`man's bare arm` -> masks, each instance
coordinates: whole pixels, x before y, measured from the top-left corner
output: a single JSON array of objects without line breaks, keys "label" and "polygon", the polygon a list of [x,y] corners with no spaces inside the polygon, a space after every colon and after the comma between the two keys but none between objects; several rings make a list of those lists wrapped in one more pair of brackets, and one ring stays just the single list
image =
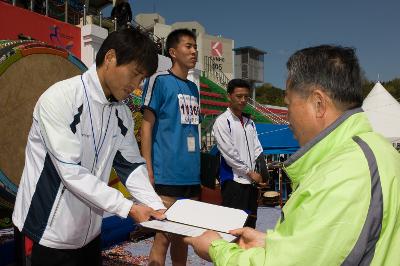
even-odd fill
[{"label": "man's bare arm", "polygon": [[147,109],[144,109],[143,118],[141,129],[141,151],[142,155],[146,161],[147,168],[149,176],[150,181],[153,185],[154,187],[154,176],[152,164],[152,159],[151,155],[152,147],[152,134],[153,128],[155,121],[155,116],[153,112]]}]

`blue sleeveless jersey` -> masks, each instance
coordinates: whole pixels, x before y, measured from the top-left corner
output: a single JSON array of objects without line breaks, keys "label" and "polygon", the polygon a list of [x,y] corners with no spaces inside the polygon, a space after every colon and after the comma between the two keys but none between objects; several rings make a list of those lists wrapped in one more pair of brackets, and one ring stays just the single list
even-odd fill
[{"label": "blue sleeveless jersey", "polygon": [[180,79],[169,71],[165,71],[156,73],[145,82],[142,98],[142,109],[146,108],[152,111],[156,118],[153,129],[152,140],[152,160],[155,182],[156,184],[171,185],[193,185],[200,184],[200,150],[198,124],[200,111],[199,94],[197,86],[192,81]]}]

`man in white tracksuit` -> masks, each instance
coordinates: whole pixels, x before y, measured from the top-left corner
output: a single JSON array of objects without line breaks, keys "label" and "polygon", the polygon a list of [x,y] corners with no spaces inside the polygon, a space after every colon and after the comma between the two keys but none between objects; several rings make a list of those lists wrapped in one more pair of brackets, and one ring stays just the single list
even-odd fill
[{"label": "man in white tracksuit", "polygon": [[[33,123],[28,137],[25,166],[23,171],[12,218],[15,226],[17,254],[17,263],[23,264],[24,256],[24,242],[28,237],[33,243],[31,258],[32,265],[101,265],[101,242],[100,238],[102,217],[104,211],[123,217],[131,216],[136,222],[148,220],[151,216],[162,219],[163,215],[153,210],[165,208],[149,181],[144,159],[140,155],[133,132],[133,122],[129,108],[121,102],[144,78],[153,74],[157,70],[158,60],[155,46],[149,38],[138,31],[130,29],[110,33],[102,45],[96,57],[96,64],[83,74],[57,83],[44,92],[36,104],[33,114]],[[118,175],[131,194],[142,204],[135,204],[123,196],[121,192],[107,185],[112,167],[116,170]]]},{"label": "man in white tracksuit", "polygon": [[247,226],[255,228],[257,216],[257,207],[258,190],[255,184],[261,182],[261,175],[255,171],[256,165],[256,160],[259,156],[263,156],[262,152],[263,150],[258,138],[254,122],[247,116],[243,112],[250,94],[250,86],[247,81],[240,79],[232,79],[227,86],[228,97],[230,101],[230,107],[222,114],[217,118],[213,127],[213,133],[219,150],[221,154],[220,174],[222,201],[223,206],[241,209],[250,214],[245,226]]}]

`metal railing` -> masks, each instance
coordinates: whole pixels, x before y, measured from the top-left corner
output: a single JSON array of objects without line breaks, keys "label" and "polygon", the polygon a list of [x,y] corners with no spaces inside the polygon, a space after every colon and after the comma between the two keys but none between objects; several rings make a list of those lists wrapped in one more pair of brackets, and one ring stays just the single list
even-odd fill
[{"label": "metal railing", "polygon": [[15,0],[1,0],[10,3],[15,6],[21,6],[31,11],[69,23],[74,25],[79,24],[80,17],[82,17],[82,7],[79,1],[63,0],[29,0],[23,3]]},{"label": "metal railing", "polygon": [[287,121],[276,114],[272,112],[267,108],[260,104],[258,102],[251,98],[249,98],[248,103],[251,106],[258,111],[264,115],[274,123],[277,124],[288,124],[288,121]]},{"label": "metal railing", "polygon": [[[202,135],[206,137],[205,138],[207,147],[208,150],[213,144],[214,146],[215,141],[214,137],[212,134],[212,129],[216,120],[218,116],[216,115],[210,115],[211,117],[207,124],[202,130]],[[204,120],[206,119],[207,115],[205,115],[203,119]]]},{"label": "metal railing", "polygon": [[[117,30],[117,18],[110,18],[104,17],[101,11],[97,14],[93,14],[94,11],[89,9],[89,7],[79,1],[65,0],[27,0],[27,8],[35,12],[75,25],[79,24],[82,17],[82,25],[87,25],[87,16],[91,15],[91,23],[107,28],[109,32]],[[134,20],[132,20],[128,27],[136,28],[145,33],[153,40],[157,47],[159,53],[163,55],[165,54],[165,38],[161,38],[155,35],[152,30],[147,29]],[[16,0],[0,0],[1,1],[8,2],[14,5],[18,5]]]},{"label": "metal railing", "polygon": [[[165,53],[165,38],[161,38],[156,35],[150,30],[147,29],[140,24],[134,20],[131,21],[125,26],[135,28],[148,35],[150,39],[154,42],[157,47],[158,53],[164,55]],[[110,31],[108,32],[116,31],[118,28],[117,18],[107,17],[103,17],[102,13],[100,12],[98,16],[93,16],[92,21],[92,23],[99,25],[100,27],[104,27],[108,29]],[[83,24],[85,25],[87,24],[85,18],[87,16],[83,16],[84,20]],[[85,7],[84,10],[86,10]]]},{"label": "metal railing", "polygon": [[132,20],[132,27],[134,27],[142,31],[143,32],[147,33],[149,37],[153,40],[156,45],[158,50],[161,55],[165,55],[165,38],[158,37],[157,34],[156,36],[152,30],[149,30],[144,27],[136,21],[133,18]]},{"label": "metal railing", "polygon": [[208,56],[204,56],[203,65],[203,75],[207,78],[218,84],[218,85],[226,90],[226,86],[229,82],[229,78],[218,68],[218,64],[210,57]]},{"label": "metal railing", "polygon": [[[211,115],[211,118],[206,126],[201,130],[202,138],[202,148],[203,150],[204,144],[207,151],[215,144],[215,140],[212,134],[212,129],[214,124],[217,117],[218,116]],[[203,119],[204,120],[205,120],[207,115],[205,115]]]}]

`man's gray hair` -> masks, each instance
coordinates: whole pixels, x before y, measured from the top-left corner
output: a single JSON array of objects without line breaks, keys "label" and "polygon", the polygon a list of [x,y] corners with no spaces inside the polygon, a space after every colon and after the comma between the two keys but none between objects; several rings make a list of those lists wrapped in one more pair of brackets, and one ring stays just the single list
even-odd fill
[{"label": "man's gray hair", "polygon": [[320,45],[322,46],[311,47],[300,50],[294,53],[289,59],[287,63],[288,75],[288,87],[306,97],[311,93],[311,89],[315,86],[320,88],[326,92],[334,101],[338,105],[345,110],[361,106],[363,100],[361,84],[361,73],[359,64],[355,53],[355,49],[346,47],[327,45]]}]

